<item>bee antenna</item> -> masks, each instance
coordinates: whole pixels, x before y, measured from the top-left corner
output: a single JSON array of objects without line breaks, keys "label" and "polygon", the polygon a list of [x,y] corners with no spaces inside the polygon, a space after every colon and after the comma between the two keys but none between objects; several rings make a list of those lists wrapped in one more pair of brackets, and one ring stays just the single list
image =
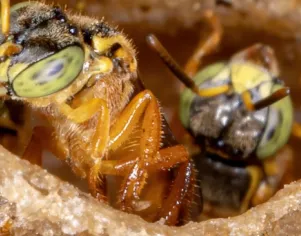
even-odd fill
[{"label": "bee antenna", "polygon": [[286,97],[290,94],[290,90],[287,86],[276,91],[267,97],[259,101],[254,104],[254,110],[259,110],[263,108],[267,107],[273,104]]},{"label": "bee antenna", "polygon": [[195,83],[181,68],[168,52],[160,42],[155,35],[151,34],[146,37],[146,40],[149,46],[156,52],[166,65],[177,78],[184,83],[186,87],[190,88],[191,90],[197,94],[199,94],[199,90],[197,85]]},{"label": "bee antenna", "polygon": [[1,0],[1,24],[2,29],[1,29],[3,34],[6,35],[9,33],[10,25],[10,0]]},{"label": "bee antenna", "polygon": [[214,87],[210,88],[205,88],[203,89],[199,88],[192,78],[189,77],[181,68],[177,63],[170,55],[157,38],[152,34],[151,34],[146,37],[147,42],[152,49],[156,52],[171,71],[176,75],[179,80],[183,82],[185,86],[192,90],[195,93],[200,96],[205,97],[211,97],[219,95],[227,92],[230,90],[230,86],[228,84]]}]

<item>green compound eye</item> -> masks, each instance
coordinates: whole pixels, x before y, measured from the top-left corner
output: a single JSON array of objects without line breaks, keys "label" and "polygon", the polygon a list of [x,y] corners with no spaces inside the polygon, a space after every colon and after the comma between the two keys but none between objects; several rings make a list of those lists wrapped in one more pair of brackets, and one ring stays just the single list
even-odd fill
[{"label": "green compound eye", "polygon": [[60,51],[29,66],[15,77],[12,82],[12,87],[14,91],[17,96],[30,98],[46,96],[52,94],[61,90],[65,88],[76,79],[78,75],[81,71],[83,66],[84,60],[84,53],[83,49],[77,46],[70,46]]},{"label": "green compound eye", "polygon": [[[275,154],[278,150],[284,146],[290,136],[293,122],[293,107],[291,98],[288,96],[271,105],[269,109],[267,124],[264,132],[256,151],[256,155],[257,155],[259,159],[264,159],[270,157]],[[274,85],[271,92],[274,92],[284,87],[280,85]]]}]

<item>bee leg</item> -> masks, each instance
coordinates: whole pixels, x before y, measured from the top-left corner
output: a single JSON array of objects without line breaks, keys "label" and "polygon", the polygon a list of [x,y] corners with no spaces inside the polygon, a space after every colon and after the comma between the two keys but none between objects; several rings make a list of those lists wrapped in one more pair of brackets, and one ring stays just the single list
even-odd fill
[{"label": "bee leg", "polygon": [[63,148],[63,144],[62,146],[53,135],[52,136],[53,132],[51,128],[40,126],[36,126],[38,127],[34,127],[32,136],[30,141],[24,153],[22,158],[28,160],[33,164],[42,165],[42,151],[45,150],[51,151],[55,156],[63,160],[68,156],[68,154],[67,150]]},{"label": "bee leg", "polygon": [[147,176],[148,178],[147,166],[154,162],[155,158],[160,148],[161,136],[161,126],[162,122],[159,107],[157,100],[151,92],[147,90],[144,90],[133,98],[126,108],[125,108],[116,122],[112,127],[110,133],[109,150],[114,151],[120,147],[127,140],[131,133],[139,123],[142,131],[139,148],[137,152],[138,157],[126,174],[124,182],[122,183],[120,199],[121,207],[124,210],[129,210],[133,199],[139,200],[139,196],[146,182]]},{"label": "bee leg", "polygon": [[212,30],[210,34],[205,40],[201,40],[198,45],[196,49],[192,55],[189,59],[185,66],[185,71],[188,76],[193,77],[199,69],[201,62],[201,61],[204,56],[209,54],[216,49],[216,48],[219,44],[222,36],[222,27],[218,18],[213,12],[209,10],[205,13],[205,17],[211,26]]},{"label": "bee leg", "polygon": [[92,98],[87,101],[83,104],[76,108],[75,109],[66,104],[65,103],[60,105],[60,112],[64,114],[66,118],[74,122],[79,124],[89,120],[90,119],[100,111],[101,111],[106,108],[106,104],[102,99],[96,98]]},{"label": "bee leg", "polygon": [[[174,225],[178,223],[179,217],[181,215],[181,223],[183,223],[190,220],[193,214],[199,215],[202,209],[202,199],[200,195],[199,202],[193,202],[196,198],[197,193],[196,176],[196,171],[193,162],[189,160],[189,156],[186,148],[182,145],[177,145],[172,147],[166,148],[159,151],[161,157],[156,163],[152,165],[152,168],[160,168],[164,170],[168,170],[176,165],[179,165],[177,172],[177,176],[171,185],[172,187],[166,199],[162,205],[163,205],[162,209],[159,215],[158,219],[163,218],[166,220],[166,224],[170,225]],[[192,204],[196,204],[193,210],[195,212],[192,212]]]},{"label": "bee leg", "polygon": [[[180,164],[177,175],[172,185],[172,188],[167,198],[164,202],[161,210],[159,215],[159,219],[161,218],[165,219],[165,224],[170,225],[175,225],[178,223],[181,210],[186,207],[188,211],[191,199],[187,199],[187,196],[189,196],[188,190],[191,190],[192,183],[194,182],[193,177],[193,172],[194,168],[192,163],[188,161],[185,162]],[[186,216],[187,218],[181,220],[188,220],[188,214]]]},{"label": "bee leg", "polygon": [[[167,223],[174,224],[178,216],[182,201],[186,194],[190,182],[191,170],[191,165],[188,161],[188,154],[185,148],[181,145],[171,148],[159,151],[162,131],[162,121],[159,106],[157,100],[150,91],[146,90],[136,96],[120,116],[120,118],[112,128],[110,135],[111,139],[110,144],[111,149],[118,147],[116,138],[118,138],[118,142],[124,142],[128,136],[130,131],[130,126],[134,127],[134,124],[137,124],[142,116],[142,133],[139,146],[140,150],[139,157],[127,174],[121,186],[121,195],[120,197],[121,209],[129,211],[131,210],[133,201],[139,201],[143,187],[144,187],[150,171],[149,168],[154,168],[158,170],[171,168],[176,164],[180,162],[187,161],[179,165],[179,170],[170,194],[160,215],[166,218]],[[128,135],[125,135],[127,131]]]},{"label": "bee leg", "polygon": [[[146,90],[139,94],[133,99],[134,101],[128,105],[127,110],[121,115],[120,120],[122,123],[129,120],[128,116],[132,116],[138,123],[142,116],[142,123],[140,127],[142,128],[142,133],[139,146],[139,156],[137,161],[127,175],[124,182],[122,183],[120,201],[122,210],[130,210],[133,200],[138,200],[142,190],[146,183],[148,176],[147,166],[154,162],[160,148],[161,142],[161,134],[162,130],[161,127],[162,121],[158,101],[151,92]],[[126,124],[122,124],[122,127],[127,127]],[[115,135],[110,136],[114,140]],[[116,134],[113,126],[112,131]],[[121,124],[116,123],[116,127]],[[136,112],[136,117],[133,117]],[[122,138],[118,139],[122,141]]]},{"label": "bee leg", "polygon": [[242,201],[240,208],[240,213],[242,213],[246,211],[250,206],[251,205],[251,201],[258,188],[259,184],[263,177],[263,174],[261,168],[257,166],[249,166],[246,168],[249,173],[250,177],[250,182],[248,190],[243,200]]},{"label": "bee leg", "polygon": [[[155,218],[158,220],[162,218],[165,219],[165,224],[170,225],[175,225],[178,223],[180,215],[181,214],[182,221],[188,221],[191,216],[190,212],[193,198],[196,193],[195,178],[195,170],[192,162],[190,161],[186,148],[182,145],[178,145],[159,150],[159,156],[147,167],[147,171],[154,174],[148,176],[157,175],[163,171],[167,171],[176,165],[179,165],[176,172],[176,176],[173,181],[165,179],[162,177],[157,179],[157,183],[151,182],[146,186],[147,192],[143,194],[143,200],[150,199],[151,205],[148,210],[148,212],[157,212],[157,209],[161,209]],[[169,187],[169,191],[162,191],[165,189]],[[156,191],[156,198],[152,195]]]},{"label": "bee leg", "polygon": [[[142,135],[140,141],[139,149],[132,158],[117,160],[102,160],[96,163],[92,170],[92,175],[95,181],[92,181],[93,185],[97,187],[99,174],[118,175],[126,176],[121,188],[121,209],[129,211],[132,207],[133,200],[138,200],[142,190],[145,185],[149,172],[168,169],[181,162],[187,161],[188,155],[185,148],[181,145],[167,149],[160,150],[161,134],[161,116],[158,103],[156,99],[149,90],[145,90],[135,97],[124,110],[117,121],[111,128],[109,138],[108,151],[113,152],[124,144],[127,140],[136,126],[142,121],[141,127]],[[179,195],[182,191],[175,191],[182,185],[188,183],[183,180],[179,181],[186,176],[180,173],[175,182],[176,183],[171,195]],[[156,181],[158,184],[156,189],[165,189],[166,181],[160,182]],[[169,203],[176,200],[181,200],[181,196],[169,199]],[[161,204],[152,198],[152,203]],[[98,196],[97,192],[94,192],[94,195]],[[174,201],[171,206],[177,203]],[[169,212],[169,209],[164,212]],[[163,195],[160,200],[162,201]]]},{"label": "bee leg", "polygon": [[[203,208],[203,197],[201,193],[201,191],[200,184],[198,184],[197,177],[197,171],[194,166],[194,163],[193,165],[192,172],[191,174],[189,186],[187,193],[184,199],[183,198],[183,203],[181,207],[181,213],[180,211],[181,219],[180,225],[183,225],[199,217],[202,212]],[[189,162],[193,162],[192,160]]]},{"label": "bee leg", "polygon": [[292,150],[287,146],[279,152],[275,157],[268,159],[264,161],[263,165],[265,176],[264,180],[260,184],[252,200],[252,205],[257,205],[262,203],[266,201],[271,197],[272,197],[282,184],[287,184],[294,180],[290,173],[293,168]]},{"label": "bee leg", "polygon": [[[135,206],[131,211],[138,212],[145,219],[152,221],[156,221],[160,219],[164,219],[166,225],[176,225],[179,221],[181,215],[181,223],[184,222],[189,221],[191,215],[189,211],[191,208],[193,196],[191,195],[195,194],[194,177],[193,173],[194,169],[192,163],[188,161],[180,163],[175,178],[172,182],[169,175],[170,173],[164,169],[168,166],[165,163],[163,166],[153,164],[151,169],[157,168],[157,171],[152,171],[148,177],[148,182],[144,189],[144,190],[140,199],[142,203],[147,204],[146,209],[139,210],[139,200],[136,208]],[[170,164],[175,162],[173,160]],[[169,166],[171,168],[174,166]]]},{"label": "bee leg", "polygon": [[99,113],[95,131],[92,138],[90,145],[91,150],[91,154],[94,158],[98,158],[103,157],[109,140],[110,118],[109,110],[105,101],[101,99],[97,98],[92,98],[85,102],[85,103],[74,109],[66,104],[61,104],[60,110],[66,117],[68,119],[74,122],[79,124],[89,120],[95,115]]},{"label": "bee leg", "polygon": [[[166,224],[173,225],[177,223],[180,212],[183,212],[183,221],[188,221],[190,216],[189,208],[195,193],[195,171],[190,162],[188,162],[188,154],[184,146],[180,145],[169,147],[159,151],[159,158],[156,159],[146,167],[146,171],[151,174],[148,178],[148,182],[145,190],[142,195],[142,201],[150,203],[147,209],[143,209],[143,213],[138,209],[128,209],[131,207],[127,203],[122,206],[123,210],[139,212],[139,215],[143,215],[143,218],[152,221],[163,218],[166,220]],[[120,160],[102,160],[99,170],[103,175],[125,176],[132,172],[133,166],[137,163],[136,156],[132,155]],[[168,170],[178,164],[180,165],[176,179],[171,184],[170,176],[165,176],[168,174]],[[168,191],[166,190],[172,185],[172,188]],[[157,214],[158,209],[163,209]],[[127,182],[129,178],[125,178],[125,182]],[[168,198],[163,200],[167,194]],[[153,192],[156,192],[156,196],[154,196]]]},{"label": "bee leg", "polygon": [[60,109],[63,114],[65,114],[66,118],[71,120],[76,123],[81,123],[91,119],[94,115],[98,114],[97,123],[91,141],[90,139],[89,149],[91,153],[91,157],[95,160],[95,165],[91,169],[88,176],[88,183],[91,194],[95,197],[100,200],[105,200],[105,192],[104,194],[105,185],[104,176],[100,174],[102,174],[102,159],[106,153],[109,139],[110,121],[110,115],[109,110],[105,101],[101,99],[97,98],[93,98],[86,101],[78,107],[74,109],[67,104],[63,104]]},{"label": "bee leg", "polygon": [[[186,149],[183,145],[178,145],[170,147],[159,150],[159,154],[157,155],[161,157],[156,159],[145,168],[150,172],[154,172],[159,170],[163,170],[165,171],[180,163],[188,161],[188,155]],[[133,166],[137,161],[136,153],[123,158],[119,160],[103,160],[100,165],[99,169],[103,174],[107,175],[111,175],[122,176],[126,175]]]}]

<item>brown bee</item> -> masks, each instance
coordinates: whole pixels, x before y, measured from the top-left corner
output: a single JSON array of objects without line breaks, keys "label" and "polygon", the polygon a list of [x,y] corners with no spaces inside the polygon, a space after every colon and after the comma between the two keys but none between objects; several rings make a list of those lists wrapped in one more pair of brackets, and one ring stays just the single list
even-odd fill
[{"label": "brown bee", "polygon": [[174,140],[167,126],[163,127],[164,119],[161,114],[159,103],[150,90],[145,90],[138,77],[136,55],[133,45],[123,34],[103,21],[84,16],[72,14],[67,10],[37,2],[26,2],[17,4],[10,9],[8,0],[2,2],[2,33],[0,37],[0,67],[1,95],[3,99],[20,101],[29,108],[34,116],[41,118],[43,124],[33,128],[31,139],[23,155],[25,159],[40,164],[42,151],[46,149],[62,160],[69,164],[76,175],[87,179],[92,195],[99,199],[106,199],[112,189],[107,180],[107,176],[113,176],[121,181],[113,198],[112,205],[122,210],[135,213],[150,221],[154,221],[164,218],[166,224],[173,225],[187,220],[189,216],[189,207],[195,194],[194,170],[185,148]]}]

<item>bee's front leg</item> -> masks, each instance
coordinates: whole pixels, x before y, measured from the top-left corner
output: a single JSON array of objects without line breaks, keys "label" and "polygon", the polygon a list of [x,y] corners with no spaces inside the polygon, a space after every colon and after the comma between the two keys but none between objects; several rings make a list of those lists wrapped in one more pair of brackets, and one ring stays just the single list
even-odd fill
[{"label": "bee's front leg", "polygon": [[252,205],[256,206],[257,205],[267,201],[271,197],[272,197],[282,184],[287,184],[293,181],[292,171],[293,167],[292,150],[286,145],[282,150],[273,157],[268,159],[263,162],[263,167],[265,175],[258,188],[252,199]]},{"label": "bee's front leg", "polygon": [[246,169],[249,174],[250,178],[250,184],[249,184],[247,192],[242,201],[240,206],[239,213],[244,213],[250,206],[255,197],[258,192],[258,187],[263,178],[263,173],[262,169],[258,166],[252,165],[246,167]]},{"label": "bee's front leg", "polygon": [[191,77],[193,77],[199,69],[201,63],[202,58],[207,55],[214,51],[219,44],[222,36],[222,27],[220,22],[216,15],[210,10],[208,10],[205,14],[205,18],[206,20],[210,25],[212,29],[212,32],[207,36],[205,40],[201,40],[199,43],[192,56],[191,56],[186,64],[185,69],[186,74],[190,76]]},{"label": "bee's front leg", "polygon": [[64,104],[60,107],[60,111],[65,114],[66,118],[78,124],[85,122],[91,119],[93,116],[98,115],[96,124],[95,129],[90,142],[88,145],[86,152],[90,154],[88,158],[93,159],[94,165],[92,166],[88,175],[88,180],[89,188],[93,196],[103,200],[105,199],[105,188],[104,183],[105,183],[102,171],[101,170],[101,163],[103,158],[106,154],[109,140],[110,120],[110,113],[107,104],[104,100],[97,98],[92,98],[87,101],[74,109],[68,105]]},{"label": "bee's front leg", "polygon": [[[53,153],[56,157],[64,161],[69,155],[68,147],[64,146],[56,136],[54,128],[38,126],[33,129],[32,137],[23,155],[23,158],[29,160],[31,163],[41,165],[42,156],[42,152],[44,149],[49,151]],[[103,101],[99,99],[92,99],[86,103],[75,109],[66,104],[59,104],[59,111],[66,116],[66,119],[78,124],[84,122],[88,120],[100,111],[102,111]],[[98,142],[93,146],[98,148],[99,141],[95,141],[95,137],[94,137],[92,143]],[[99,123],[102,128],[101,118]],[[99,137],[99,133],[93,136],[95,136]],[[108,133],[107,136],[103,136],[108,138]],[[97,129],[99,132],[99,127]]]},{"label": "bee's front leg", "polygon": [[[116,166],[112,163],[111,167],[112,173],[120,172],[126,175],[121,186],[121,193],[120,197],[121,209],[128,211],[131,210],[133,202],[140,200],[141,193],[145,186],[150,173],[156,174],[156,171],[166,171],[180,163],[177,176],[173,184],[168,196],[163,205],[162,202],[165,196],[160,196],[159,201],[162,203],[156,202],[154,195],[150,200],[154,200],[151,205],[163,206],[158,218],[165,218],[167,224],[176,224],[178,219],[183,202],[187,195],[188,190],[191,186],[193,170],[186,149],[180,145],[160,150],[162,131],[162,120],[158,101],[150,91],[146,90],[137,95],[124,110],[110,131],[110,136],[109,149],[113,151],[119,148],[126,140],[137,125],[141,131],[141,135],[138,150],[136,154],[138,158],[128,159],[123,164],[123,172],[120,164],[118,169],[117,163],[122,164],[122,160],[115,162]],[[154,189],[160,189],[159,187],[167,181],[156,181],[156,186],[146,186]],[[110,161],[103,161],[102,164],[103,165]],[[155,191],[151,194],[155,193],[160,194],[159,191]]]}]

